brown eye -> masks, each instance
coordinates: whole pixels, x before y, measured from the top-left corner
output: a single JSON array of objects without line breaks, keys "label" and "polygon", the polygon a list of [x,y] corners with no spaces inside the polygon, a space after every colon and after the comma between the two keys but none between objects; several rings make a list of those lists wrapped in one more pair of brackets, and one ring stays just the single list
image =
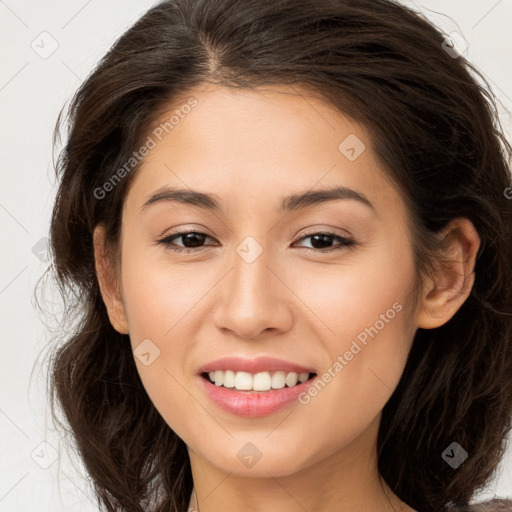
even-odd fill
[{"label": "brown eye", "polygon": [[[346,247],[355,245],[355,241],[351,239],[337,235],[333,233],[323,232],[306,235],[299,240],[311,239],[311,243],[312,247],[303,247],[310,250],[316,250],[322,252],[328,252],[334,250],[338,250]],[[333,247],[332,244],[337,241],[338,245]]]},{"label": "brown eye", "polygon": [[[189,232],[181,232],[173,234],[158,241],[172,251],[181,252],[196,252],[195,248],[200,250],[204,248],[203,244],[206,238],[211,238],[207,234],[200,232],[193,231]],[[182,238],[183,246],[174,244],[174,240]]]}]

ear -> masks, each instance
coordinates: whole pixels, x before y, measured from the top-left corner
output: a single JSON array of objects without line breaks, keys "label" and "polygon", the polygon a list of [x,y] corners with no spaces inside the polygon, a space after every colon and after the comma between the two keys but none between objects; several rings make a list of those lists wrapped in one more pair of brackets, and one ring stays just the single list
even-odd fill
[{"label": "ear", "polygon": [[421,300],[417,315],[417,325],[422,328],[429,329],[438,327],[449,321],[466,300],[470,293],[473,286],[475,277],[474,270],[477,254],[480,247],[480,238],[471,221],[465,218],[456,218],[451,221],[441,234],[446,240],[447,245],[446,251],[443,255],[448,261],[436,266],[433,279],[429,277],[424,284]]},{"label": "ear", "polygon": [[109,319],[115,330],[122,334],[128,334],[128,326],[122,297],[120,293],[113,261],[106,248],[105,241],[105,226],[101,224],[94,229],[93,238],[95,265],[96,272],[103,300],[107,309]]}]

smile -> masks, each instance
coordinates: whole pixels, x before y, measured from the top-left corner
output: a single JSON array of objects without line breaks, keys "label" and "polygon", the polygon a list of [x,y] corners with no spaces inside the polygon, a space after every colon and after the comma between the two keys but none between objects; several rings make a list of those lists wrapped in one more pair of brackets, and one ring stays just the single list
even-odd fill
[{"label": "smile", "polygon": [[[317,376],[316,372],[297,375],[297,373],[277,371],[271,377],[269,372],[261,372],[254,375],[244,372],[235,372],[227,370],[211,372],[216,380],[212,381],[208,373],[199,374],[199,379],[206,396],[221,410],[240,417],[252,418],[268,416],[294,404],[298,402],[299,395],[306,392],[309,386],[313,384]],[[234,387],[226,387],[220,383],[220,378],[224,379],[227,373],[228,384],[234,381],[244,389],[238,389]],[[269,382],[275,381],[281,387],[269,388]],[[286,385],[286,379],[291,383],[297,380],[296,384]],[[256,390],[255,388],[264,386],[266,390]],[[301,382],[305,376],[306,380]]]},{"label": "smile", "polygon": [[305,382],[312,376],[307,372],[300,373],[279,371],[273,372],[265,371],[253,374],[243,371],[236,372],[232,370],[218,370],[202,374],[208,377],[211,382],[217,386],[222,386],[226,388],[233,388],[240,391],[244,390],[263,391],[268,391],[272,389],[281,389],[285,387],[292,387]]}]

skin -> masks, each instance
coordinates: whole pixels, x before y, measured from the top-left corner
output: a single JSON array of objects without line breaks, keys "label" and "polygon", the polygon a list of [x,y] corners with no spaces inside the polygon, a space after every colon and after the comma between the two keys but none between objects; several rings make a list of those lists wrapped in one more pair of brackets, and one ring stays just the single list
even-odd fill
[{"label": "skin", "polygon": [[[199,104],[148,153],[130,188],[124,203],[119,260],[113,261],[104,249],[104,226],[96,226],[94,239],[97,272],[111,324],[121,333],[129,334],[134,349],[148,337],[161,353],[148,367],[135,359],[145,390],[166,422],[187,443],[200,512],[239,511],[320,512],[414,510],[392,493],[377,471],[376,442],[381,412],[400,379],[417,328],[435,328],[447,322],[465,301],[473,284],[473,268],[480,241],[470,221],[456,218],[448,227],[450,266],[439,268],[433,279],[426,279],[419,295],[412,291],[416,279],[406,205],[373,153],[371,137],[365,128],[304,91],[280,86],[255,90],[230,89],[212,85],[191,90],[161,118],[166,119],[192,95]],[[285,409],[262,418],[242,418],[219,409],[203,392],[197,372],[201,365],[223,356],[274,356],[316,368],[319,376],[350,348],[352,341],[397,302],[403,307],[308,404],[295,403]],[[285,215],[277,210],[284,196],[338,185],[349,187],[363,194],[374,205],[374,210],[352,199],[328,201]],[[157,202],[141,213],[141,207],[154,192],[166,185],[216,194],[224,209],[214,213],[198,207],[170,201]],[[196,253],[175,253],[155,241],[178,231],[205,232],[208,236]],[[356,246],[342,247],[335,237],[327,240],[332,252],[314,249],[313,240],[304,236],[326,231],[356,240]],[[355,134],[367,148],[352,162],[337,147],[349,134]],[[235,250],[250,235],[262,246],[263,253],[249,265]],[[252,467],[246,467],[236,455],[250,441],[263,455]],[[187,241],[178,237],[173,243],[183,247]]]}]

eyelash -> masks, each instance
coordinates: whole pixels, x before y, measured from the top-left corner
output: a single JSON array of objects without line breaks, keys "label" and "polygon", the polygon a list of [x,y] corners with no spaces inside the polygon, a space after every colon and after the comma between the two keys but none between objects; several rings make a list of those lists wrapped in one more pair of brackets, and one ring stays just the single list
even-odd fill
[{"label": "eyelash", "polygon": [[[157,241],[157,243],[164,245],[168,249],[176,253],[197,253],[202,251],[205,247],[195,248],[189,248],[172,245],[173,240],[189,234],[203,235],[209,238],[213,238],[205,233],[197,231],[187,231],[185,232],[179,232],[175,233]],[[333,248],[321,249],[306,247],[301,248],[310,251],[325,253],[350,248],[358,244],[355,241],[355,240],[337,235],[333,233],[321,231],[308,234],[300,238],[299,241],[318,235],[330,236],[337,240],[341,244],[338,246]]]}]

